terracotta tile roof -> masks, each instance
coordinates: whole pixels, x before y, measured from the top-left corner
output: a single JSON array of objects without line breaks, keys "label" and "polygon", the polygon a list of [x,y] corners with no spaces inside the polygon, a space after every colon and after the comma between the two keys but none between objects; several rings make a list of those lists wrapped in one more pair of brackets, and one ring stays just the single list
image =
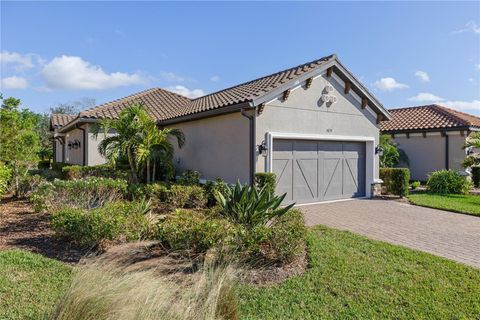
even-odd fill
[{"label": "terracotta tile roof", "polygon": [[77,117],[77,115],[65,114],[55,114],[55,113],[51,115],[50,120],[50,127],[53,129],[62,127]]},{"label": "terracotta tile roof", "polygon": [[249,102],[275,89],[283,84],[323,65],[335,58],[335,54],[320,59],[288,69],[251,81],[191,100],[191,99],[169,91],[159,88],[155,88],[147,90],[116,100],[100,105],[79,113],[78,117],[84,119],[92,119],[117,118],[122,109],[134,103],[143,103],[149,114],[157,121],[170,119],[236,104],[244,102]]},{"label": "terracotta tile roof", "polygon": [[80,118],[92,119],[117,118],[121,110],[135,103],[142,103],[147,111],[152,117],[155,120],[161,120],[171,116],[179,116],[183,107],[191,101],[190,99],[181,95],[159,88],[153,88],[119,99],[100,105],[79,113]]},{"label": "terracotta tile roof", "polygon": [[381,122],[381,132],[411,131],[418,130],[436,130],[454,128],[462,128],[475,127],[480,128],[480,118],[469,114],[458,111],[438,105],[427,105],[422,106],[394,109],[390,109],[389,111],[392,115],[392,120]]},{"label": "terracotta tile roof", "polygon": [[[335,54],[313,61],[266,76],[241,84],[204,96],[194,99],[183,108],[182,115],[187,115],[245,102],[250,102],[259,97],[268,93],[289,81],[299,77],[304,74],[322,66],[336,58]],[[177,115],[171,115],[163,120],[174,118]]]}]

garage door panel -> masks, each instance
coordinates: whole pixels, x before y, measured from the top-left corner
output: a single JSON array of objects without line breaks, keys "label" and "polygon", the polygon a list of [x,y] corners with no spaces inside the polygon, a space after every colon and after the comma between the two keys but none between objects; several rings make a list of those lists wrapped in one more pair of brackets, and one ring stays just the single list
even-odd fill
[{"label": "garage door panel", "polygon": [[318,198],[318,180],[318,159],[295,159],[296,162],[294,166],[293,183],[293,199],[297,199],[301,201],[314,200]]},{"label": "garage door panel", "polygon": [[365,196],[365,143],[353,142],[298,140],[274,140],[273,155],[273,170],[277,175],[277,194],[287,193],[286,202],[293,202],[302,203]]},{"label": "garage door panel", "polygon": [[338,199],[338,198],[342,197],[342,178],[343,164],[341,159],[325,159],[324,164],[324,176],[323,182],[324,188],[323,199],[326,200]]}]

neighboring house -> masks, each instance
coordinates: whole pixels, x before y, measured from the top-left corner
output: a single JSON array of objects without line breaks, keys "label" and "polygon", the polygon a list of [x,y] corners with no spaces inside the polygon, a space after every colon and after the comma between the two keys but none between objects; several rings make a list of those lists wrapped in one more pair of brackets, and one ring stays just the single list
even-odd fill
[{"label": "neighboring house", "polygon": [[408,157],[412,180],[426,181],[430,173],[437,170],[448,169],[463,171],[462,163],[468,150],[462,149],[466,139],[471,132],[480,130],[480,118],[475,116],[437,105],[420,106],[389,110],[393,118],[389,121],[382,122],[381,129],[382,133],[391,135],[398,147],[404,150]]},{"label": "neighboring house", "polygon": [[[147,90],[82,112],[72,120],[55,130],[55,136],[64,143],[58,142],[56,147],[65,150],[64,162],[92,165],[104,161],[97,152],[98,141],[91,136],[91,124],[103,118],[115,118],[123,108],[135,102],[141,102],[160,127],[174,127],[184,131],[187,144],[175,152],[175,163],[179,171],[186,169],[198,170],[204,179],[222,178],[228,182],[252,182],[255,172],[275,172],[277,176],[277,193],[288,193],[287,202],[303,203],[357,197],[371,196],[371,185],[378,182],[378,157],[376,153],[379,137],[380,121],[391,118],[389,114],[369,91],[342,65],[334,54],[311,62],[195,99],[191,99],[159,88]],[[77,149],[69,149],[69,143],[76,141]]]}]

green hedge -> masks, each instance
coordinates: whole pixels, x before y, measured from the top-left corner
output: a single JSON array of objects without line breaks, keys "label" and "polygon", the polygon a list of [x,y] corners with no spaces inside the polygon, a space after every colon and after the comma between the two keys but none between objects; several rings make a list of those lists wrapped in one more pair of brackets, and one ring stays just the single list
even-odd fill
[{"label": "green hedge", "polygon": [[427,181],[427,191],[432,193],[443,194],[464,194],[468,193],[471,187],[470,181],[468,181],[467,177],[453,170],[439,170],[431,173]]},{"label": "green hedge", "polygon": [[74,208],[63,208],[53,213],[51,222],[53,229],[59,237],[65,238],[81,245],[94,245],[99,244],[102,240],[121,241],[129,241],[145,239],[149,237],[152,231],[149,204],[146,202],[114,202],[106,205],[100,208],[89,210]]},{"label": "green hedge", "polygon": [[57,172],[62,172],[62,169],[65,167],[70,166],[70,164],[61,162],[53,162],[51,165],[52,170],[59,171]]},{"label": "green hedge", "polygon": [[184,210],[179,209],[172,214],[168,216],[158,224],[157,238],[170,248],[176,250],[190,250],[194,252],[204,252],[213,247],[223,247],[227,244],[234,233],[234,226],[226,220],[218,217],[209,217],[198,211]]},{"label": "green hedge", "polygon": [[380,179],[383,180],[383,184],[387,192],[387,193],[395,195],[402,197],[406,196],[408,193],[410,176],[410,172],[408,168],[380,168]]},{"label": "green hedge", "polygon": [[62,167],[62,172],[65,179],[71,180],[76,179],[80,179],[90,177],[98,177],[118,179],[128,179],[129,173],[126,171],[116,169],[109,165],[86,166],[74,165],[66,166]]},{"label": "green hedge", "polygon": [[69,207],[84,209],[89,209],[103,206],[104,203],[111,202],[124,199],[127,194],[127,181],[118,179],[97,178],[93,177],[79,180],[56,180],[52,182],[45,182],[40,184],[30,197],[30,201],[33,203],[35,211],[54,211],[60,208]]},{"label": "green hedge", "polygon": [[473,183],[476,188],[480,188],[480,166],[475,166],[471,168],[472,180]]},{"label": "green hedge", "polygon": [[276,193],[275,192],[276,184],[276,177],[275,173],[256,173],[254,179],[255,185],[257,189],[261,189],[265,187],[272,194]]}]

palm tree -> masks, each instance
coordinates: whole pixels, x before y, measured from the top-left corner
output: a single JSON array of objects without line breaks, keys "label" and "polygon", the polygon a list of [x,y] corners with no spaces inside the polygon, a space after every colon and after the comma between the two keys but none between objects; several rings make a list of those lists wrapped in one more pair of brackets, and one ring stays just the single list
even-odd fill
[{"label": "palm tree", "polygon": [[[101,155],[107,158],[109,162],[115,165],[118,159],[123,155],[127,158],[129,165],[133,182],[138,182],[136,158],[135,155],[142,138],[141,133],[141,125],[138,120],[144,111],[141,105],[135,104],[121,111],[118,119],[105,119],[101,121],[100,125],[94,127],[94,136],[97,137],[101,130],[104,134],[104,139],[99,143],[98,150]],[[115,133],[109,135],[107,134],[112,131]]]},{"label": "palm tree", "polygon": [[136,159],[138,165],[144,165],[146,170],[146,182],[148,183],[155,180],[156,168],[157,163],[161,163],[166,167],[170,169],[174,167],[172,161],[174,153],[174,148],[171,142],[171,137],[176,138],[179,149],[184,145],[185,139],[183,134],[179,129],[167,128],[159,130],[157,127],[155,122],[149,117],[144,115],[140,120],[142,127],[142,139],[136,154],[137,158]]},{"label": "palm tree", "polygon": [[462,163],[465,168],[480,165],[480,155],[479,153],[474,151],[474,149],[480,149],[480,131],[479,133],[478,131],[473,133],[468,137],[467,138],[463,148],[468,149],[472,151],[472,153],[469,153]]},{"label": "palm tree", "polygon": [[[150,117],[141,104],[134,104],[121,111],[118,119],[106,119],[101,121],[100,125],[95,127],[94,132],[96,138],[101,130],[105,136],[98,146],[99,153],[108,159],[109,162],[115,164],[121,156],[126,156],[130,168],[132,179],[134,183],[138,182],[138,170],[144,165],[147,172],[147,182],[151,182],[151,164],[153,161],[153,179],[155,179],[155,173],[156,163],[160,162],[169,167],[173,166],[172,161],[174,152],[174,148],[169,138],[172,136],[177,138],[178,146],[182,147],[184,143],[184,135],[179,129],[167,129],[159,130],[156,125],[155,121]],[[106,135],[111,131],[115,132],[111,135]]]}]

